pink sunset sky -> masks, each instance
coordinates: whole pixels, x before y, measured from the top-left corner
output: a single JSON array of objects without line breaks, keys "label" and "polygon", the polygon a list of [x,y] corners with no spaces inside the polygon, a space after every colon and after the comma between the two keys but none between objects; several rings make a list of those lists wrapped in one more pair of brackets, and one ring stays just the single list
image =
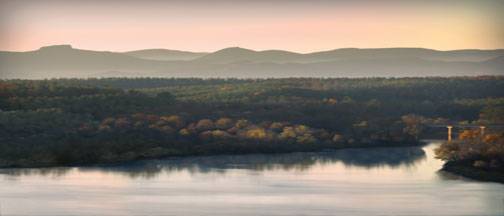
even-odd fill
[{"label": "pink sunset sky", "polygon": [[69,44],[82,49],[122,51],[151,48],[161,48],[196,51],[213,51],[227,47],[236,46],[259,50],[272,49],[280,49],[301,52],[309,52],[347,47],[371,48],[382,47],[420,47],[444,50],[459,49],[493,49],[504,48],[504,16],[499,14],[504,10],[504,1],[492,0],[474,1],[470,0],[444,1],[373,1],[283,0],[264,1],[224,0],[205,1],[201,0],[171,1],[148,0],[142,1],[122,0],[90,0],[86,1],[66,0],[0,0],[0,50],[22,51],[35,50],[42,46],[61,44]]}]

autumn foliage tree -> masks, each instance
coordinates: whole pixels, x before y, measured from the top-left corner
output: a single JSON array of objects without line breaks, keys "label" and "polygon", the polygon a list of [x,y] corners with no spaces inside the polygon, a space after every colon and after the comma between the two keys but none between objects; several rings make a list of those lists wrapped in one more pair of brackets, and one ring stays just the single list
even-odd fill
[{"label": "autumn foliage tree", "polygon": [[502,169],[504,162],[504,132],[481,134],[480,130],[464,130],[459,135],[457,140],[443,143],[435,152],[437,157],[445,161],[460,162],[467,162],[478,168],[483,168]]}]

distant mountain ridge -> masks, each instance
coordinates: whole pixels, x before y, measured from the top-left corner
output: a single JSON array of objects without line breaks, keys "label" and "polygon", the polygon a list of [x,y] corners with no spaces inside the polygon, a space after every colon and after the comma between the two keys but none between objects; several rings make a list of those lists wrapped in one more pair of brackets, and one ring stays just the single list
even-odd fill
[{"label": "distant mountain ridge", "polygon": [[257,51],[236,47],[232,47],[213,52],[201,57],[195,60],[216,63],[228,63],[244,61],[257,62],[274,62],[278,63],[293,62],[302,63],[340,60],[357,58],[364,59],[387,58],[419,58],[427,60],[454,61],[468,61],[473,62],[484,61],[504,55],[504,49],[492,50],[462,50],[442,51],[420,48],[375,48],[371,49],[345,48],[331,50],[327,51],[315,52],[304,54],[280,50],[273,50]]},{"label": "distant mountain ridge", "polygon": [[162,49],[147,49],[143,50],[138,50],[134,51],[124,52],[122,53],[124,54],[135,57],[150,60],[160,60],[164,61],[183,60],[193,60],[208,54],[209,53],[203,52],[192,52],[176,50]]},{"label": "distant mountain ridge", "polygon": [[205,78],[214,77],[256,78],[277,77],[390,77],[421,76],[462,76],[485,75],[504,75],[504,50],[462,50],[442,51],[419,48],[388,48],[368,49],[346,48],[305,54],[280,50],[270,50],[258,51],[237,47],[225,48],[212,53],[157,49],[141,50],[125,52],[113,52],[76,49],[69,45],[46,46],[34,51],[20,52],[0,51],[0,79],[20,78],[27,79],[35,79],[65,77],[143,77],[149,76],[158,77],[201,77]]},{"label": "distant mountain ridge", "polygon": [[213,52],[199,58],[195,59],[195,61],[210,63],[216,63],[223,64],[227,63],[246,62],[274,62],[278,63],[285,62],[296,62],[296,60],[301,58],[304,55],[302,54],[280,50],[274,50],[256,51],[248,49],[237,47],[230,47]]}]

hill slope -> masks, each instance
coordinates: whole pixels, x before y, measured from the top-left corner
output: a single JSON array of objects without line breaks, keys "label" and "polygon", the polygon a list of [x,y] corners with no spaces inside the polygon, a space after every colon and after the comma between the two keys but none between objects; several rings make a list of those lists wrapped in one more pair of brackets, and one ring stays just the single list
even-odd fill
[{"label": "hill slope", "polygon": [[232,48],[227,48],[208,54],[197,59],[194,61],[205,63],[210,63],[221,64],[241,62],[271,62],[280,63],[291,62],[295,62],[303,56],[303,54],[285,51],[277,50],[256,51],[248,49],[237,47],[230,47]]},{"label": "hill slope", "polygon": [[418,58],[426,60],[449,61],[458,61],[477,62],[489,60],[504,55],[504,50],[464,50],[442,51],[419,48],[387,48],[369,49],[347,48],[304,54],[278,50],[273,50],[257,51],[236,47],[230,47],[214,52],[201,57],[195,60],[201,62],[222,64],[223,63],[246,62],[260,62],[283,63],[291,62],[292,63],[309,63],[331,61],[350,59],[389,59],[412,58]]},{"label": "hill slope", "polygon": [[156,71],[168,66],[168,62],[148,60],[141,59],[122,54],[110,52],[103,52],[75,49],[68,45],[59,45],[55,46],[43,47],[38,50],[26,52],[0,52],[0,65],[1,77],[10,78],[41,78],[64,77],[89,77],[98,76],[103,73],[107,73],[112,71],[119,72],[118,76],[126,75],[130,73],[134,73],[139,76],[143,73]]},{"label": "hill slope", "polygon": [[201,52],[191,52],[175,50],[161,49],[146,49],[144,50],[140,50],[125,52],[123,54],[143,59],[152,60],[170,61],[179,60],[192,60],[203,56],[209,53]]},{"label": "hill slope", "polygon": [[[207,78],[216,77],[258,78],[275,77],[385,77],[426,76],[463,76],[486,75],[504,75],[503,50],[467,50],[445,51],[411,48],[373,49],[339,49],[331,51],[303,54],[277,50],[257,51],[235,47],[223,49],[216,52],[207,54],[201,53],[194,54],[183,52],[167,50],[145,50],[122,53],[109,52],[75,49],[68,45],[43,47],[38,50],[26,52],[0,52],[0,78],[5,79],[17,78],[32,79],[67,77],[144,77],[148,76],[159,77],[203,77]],[[147,55],[164,54],[171,53],[179,59],[184,55],[202,55],[192,60],[163,61],[159,60],[145,59]],[[134,57],[140,55],[144,57]]]}]

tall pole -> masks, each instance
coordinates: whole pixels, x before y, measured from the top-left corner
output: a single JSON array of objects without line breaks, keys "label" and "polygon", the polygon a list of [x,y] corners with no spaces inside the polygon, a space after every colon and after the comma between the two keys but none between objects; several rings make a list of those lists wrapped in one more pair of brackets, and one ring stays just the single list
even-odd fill
[{"label": "tall pole", "polygon": [[484,126],[480,126],[480,132],[481,136],[484,136],[485,132],[485,128],[487,127]]},{"label": "tall pole", "polygon": [[447,126],[448,132],[448,141],[450,142],[452,139],[452,130],[453,126],[449,125]]}]

